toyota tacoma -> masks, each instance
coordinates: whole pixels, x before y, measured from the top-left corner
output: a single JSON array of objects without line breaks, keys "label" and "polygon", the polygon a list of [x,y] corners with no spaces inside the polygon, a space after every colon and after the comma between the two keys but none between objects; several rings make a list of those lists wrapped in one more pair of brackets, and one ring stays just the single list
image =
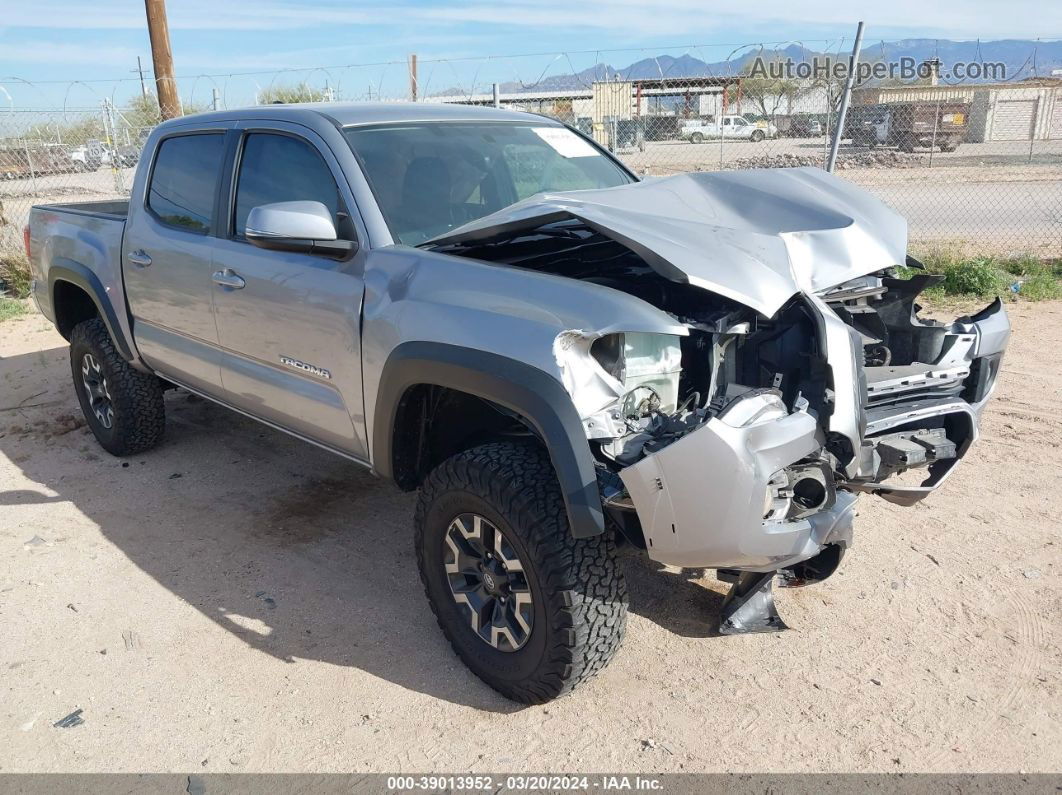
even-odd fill
[{"label": "toyota tacoma", "polygon": [[157,446],[165,431],[165,390],[182,388],[364,465],[404,490],[420,490],[414,518],[415,552],[429,603],[457,655],[482,679],[512,700],[539,703],[563,694],[607,665],[624,634],[628,597],[615,549],[630,544],[661,565],[714,569],[730,587],[719,622],[722,634],[783,629],[770,588],[818,583],[833,574],[852,541],[855,503],[862,493],[910,506],[940,486],[973,443],[1011,331],[1001,303],[945,324],[920,315],[919,294],[935,281],[906,253],[906,222],[874,197],[823,171],[808,168],[687,174],[643,181],[591,140],[549,118],[503,110],[424,103],[418,104],[270,106],[192,116],[161,123],[147,139],[128,201],[38,205],[25,232],[39,307],[69,342],[73,383],[89,427],[105,450],[121,457]]}]

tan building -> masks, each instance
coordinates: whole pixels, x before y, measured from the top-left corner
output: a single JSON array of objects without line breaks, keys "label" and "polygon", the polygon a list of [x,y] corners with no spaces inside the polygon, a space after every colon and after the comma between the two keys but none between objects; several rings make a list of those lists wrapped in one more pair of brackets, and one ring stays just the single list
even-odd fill
[{"label": "tan building", "polygon": [[971,103],[969,131],[966,140],[971,142],[1037,140],[1062,140],[1062,78],[1040,78],[1011,83],[955,86],[941,85],[927,85],[881,88],[861,88],[853,91],[853,103],[859,105],[899,102],[965,101]]}]

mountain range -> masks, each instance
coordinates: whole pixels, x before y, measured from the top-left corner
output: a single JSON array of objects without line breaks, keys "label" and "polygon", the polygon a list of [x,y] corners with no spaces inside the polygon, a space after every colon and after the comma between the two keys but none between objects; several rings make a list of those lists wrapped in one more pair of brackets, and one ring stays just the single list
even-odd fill
[{"label": "mountain range", "polygon": [[[897,62],[905,56],[919,62],[938,57],[945,68],[958,62],[998,62],[1005,65],[1007,82],[1032,77],[1049,77],[1054,70],[1062,70],[1062,41],[1005,40],[993,41],[956,41],[932,39],[906,39],[887,43],[866,43],[860,60]],[[710,63],[688,54],[679,56],[665,55],[642,59],[623,67],[600,63],[573,74],[547,76],[533,84],[510,82],[500,84],[502,93],[517,93],[533,91],[558,91],[584,89],[596,81],[739,75],[759,55],[766,61],[791,58],[797,62],[827,56],[796,44],[779,49],[747,49],[733,60]],[[833,58],[847,59],[849,52],[827,54]],[[464,93],[456,88],[439,94]],[[996,82],[990,77],[972,82]]]}]

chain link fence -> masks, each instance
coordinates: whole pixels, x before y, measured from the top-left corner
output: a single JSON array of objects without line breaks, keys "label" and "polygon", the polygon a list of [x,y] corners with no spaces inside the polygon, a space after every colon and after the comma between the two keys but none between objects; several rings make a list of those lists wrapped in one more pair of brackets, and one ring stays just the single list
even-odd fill
[{"label": "chain link fence", "polygon": [[[532,81],[482,82],[501,58],[463,59],[464,74],[473,73],[465,88],[440,88],[444,62],[421,61],[421,83],[403,62],[375,65],[379,78],[366,79],[363,65],[357,79],[335,79],[336,69],[292,70],[247,78],[256,89],[240,93],[235,76],[194,78],[192,94],[174,114],[279,101],[410,101],[492,105],[552,116],[596,139],[640,175],[659,176],[691,171],[804,166],[823,167],[837,122],[843,78],[832,75],[788,78],[756,76],[752,60],[779,61],[794,49],[740,47],[722,63],[686,57],[643,59],[624,71],[600,64],[578,71],[570,57],[551,59],[570,68],[547,76],[545,70]],[[994,81],[949,81],[938,61],[919,79],[872,81],[856,86],[835,172],[879,196],[908,219],[913,250],[955,246],[972,255],[1062,256],[1062,69],[1054,76],[1027,67],[1037,61],[1031,51],[1023,68]],[[0,251],[22,249],[22,229],[32,204],[128,196],[145,138],[161,117],[154,96],[146,92],[124,102],[115,98],[136,87],[117,80],[108,94],[93,89],[93,103],[59,108],[32,107],[47,92],[32,83],[0,82],[10,108],[0,108]],[[836,42],[828,56],[800,45],[800,60],[847,61],[846,51]],[[864,49],[864,59],[880,59],[891,45]],[[86,84],[71,81],[64,96],[68,97]],[[203,86],[211,86],[210,98],[203,100]]]}]

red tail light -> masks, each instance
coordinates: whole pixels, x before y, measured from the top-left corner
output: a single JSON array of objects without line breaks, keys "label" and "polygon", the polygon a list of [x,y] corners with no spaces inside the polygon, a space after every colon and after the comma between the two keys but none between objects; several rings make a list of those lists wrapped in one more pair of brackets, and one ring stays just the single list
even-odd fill
[{"label": "red tail light", "polygon": [[27,259],[31,259],[31,245],[30,228],[28,224],[24,226],[23,233],[24,246],[27,258]]}]

